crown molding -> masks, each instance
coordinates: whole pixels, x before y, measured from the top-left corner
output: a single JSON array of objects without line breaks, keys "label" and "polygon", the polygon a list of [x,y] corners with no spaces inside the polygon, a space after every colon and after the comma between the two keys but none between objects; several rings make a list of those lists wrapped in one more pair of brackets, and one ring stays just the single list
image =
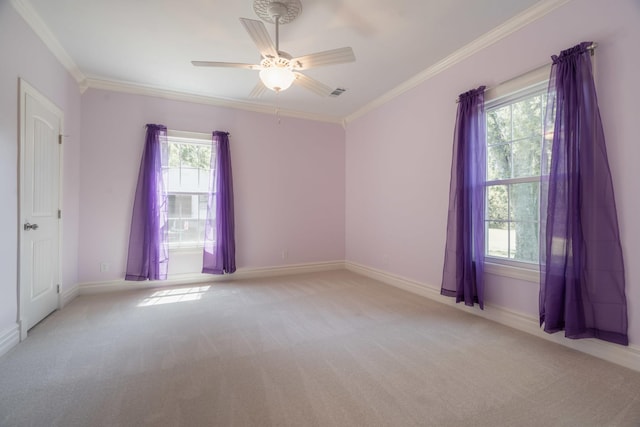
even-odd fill
[{"label": "crown molding", "polygon": [[10,0],[11,4],[16,11],[25,21],[48,48],[50,51],[68,71],[78,83],[81,90],[84,81],[86,77],[47,26],[28,0]]},{"label": "crown molding", "polygon": [[163,88],[136,83],[104,79],[95,77],[89,77],[85,80],[87,88],[150,96],[171,100],[181,101],[229,108],[238,109],[252,112],[310,120],[342,125],[344,120],[340,117],[328,116],[292,110],[281,109],[271,106],[213,97],[206,95],[168,90]]},{"label": "crown molding", "polygon": [[474,54],[486,48],[562,6],[572,0],[543,0],[481,36],[403,83],[344,118],[345,123],[349,123],[384,104],[469,57]]}]

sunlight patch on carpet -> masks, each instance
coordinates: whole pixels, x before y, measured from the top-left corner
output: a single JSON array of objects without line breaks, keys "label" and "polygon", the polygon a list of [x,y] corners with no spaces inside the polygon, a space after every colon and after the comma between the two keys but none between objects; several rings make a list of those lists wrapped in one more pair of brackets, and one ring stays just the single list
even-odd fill
[{"label": "sunlight patch on carpet", "polygon": [[200,286],[196,287],[174,289],[162,290],[154,292],[151,296],[146,298],[137,305],[139,307],[146,307],[167,304],[200,300],[205,292],[209,290],[210,286]]}]

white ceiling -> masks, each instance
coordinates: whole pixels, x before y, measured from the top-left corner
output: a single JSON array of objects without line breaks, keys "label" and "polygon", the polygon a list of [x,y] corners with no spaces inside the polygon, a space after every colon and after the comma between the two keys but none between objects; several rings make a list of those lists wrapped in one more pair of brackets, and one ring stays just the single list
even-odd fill
[{"label": "white ceiling", "polygon": [[[258,19],[249,0],[13,0],[35,12],[92,86],[100,79],[273,107],[337,120],[347,117],[501,24],[536,4],[535,0],[302,0],[302,13],[296,20],[280,27],[280,48],[295,56],[347,46],[352,46],[357,62],[307,70],[306,74],[332,87],[347,88],[346,93],[336,98],[323,98],[296,85],[278,95],[269,91],[257,100],[248,97],[259,78],[255,70],[193,67],[189,61],[194,60],[258,63],[260,55],[239,21],[239,17]],[[265,23],[274,40],[274,25]]]}]

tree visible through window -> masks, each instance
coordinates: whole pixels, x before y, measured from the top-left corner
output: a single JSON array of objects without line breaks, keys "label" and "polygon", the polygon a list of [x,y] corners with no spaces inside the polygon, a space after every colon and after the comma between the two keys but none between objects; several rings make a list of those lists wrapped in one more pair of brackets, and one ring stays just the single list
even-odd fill
[{"label": "tree visible through window", "polygon": [[168,196],[169,239],[169,248],[202,247],[204,240],[204,230],[207,212],[207,206],[210,183],[211,147],[211,141],[189,138],[183,138],[168,136],[165,153],[168,159],[164,168],[164,178]]},{"label": "tree visible through window", "polygon": [[539,192],[540,164],[543,135],[543,123],[546,99],[543,88],[535,92],[497,104],[488,103],[486,114],[487,142],[487,193],[486,238],[486,256],[533,263],[537,263],[539,258]]}]

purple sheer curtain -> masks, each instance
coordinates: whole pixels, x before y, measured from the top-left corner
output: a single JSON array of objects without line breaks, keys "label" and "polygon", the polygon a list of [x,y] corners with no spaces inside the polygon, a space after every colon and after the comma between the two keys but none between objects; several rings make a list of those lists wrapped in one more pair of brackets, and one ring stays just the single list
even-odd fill
[{"label": "purple sheer curtain", "polygon": [[592,42],[584,42],[553,57],[545,126],[545,138],[542,158],[540,262],[541,279],[540,290],[540,323],[548,334],[563,330],[568,338],[596,338],[628,346],[624,269],[612,180],[607,158],[604,136],[593,79],[589,47]]},{"label": "purple sheer curtain", "polygon": [[166,141],[166,127],[161,125],[148,124],[146,130],[146,139],[139,172],[132,217],[125,280],[141,281],[146,280],[165,280],[167,276],[168,257],[167,231],[168,233],[167,196],[163,182],[162,159],[162,151]]},{"label": "purple sheer curtain", "polygon": [[484,306],[484,260],[485,240],[484,233],[486,162],[486,143],[484,97],[484,85],[460,95],[459,99],[455,129],[450,187],[446,245],[441,295],[455,297],[457,302],[464,301],[465,305],[473,306],[476,301],[482,310]]},{"label": "purple sheer curtain", "polygon": [[232,273],[236,271],[235,258],[234,213],[232,174],[228,132],[213,131],[211,167],[211,192],[209,196],[207,218],[205,228],[205,240],[203,256],[203,273],[217,274]]}]

